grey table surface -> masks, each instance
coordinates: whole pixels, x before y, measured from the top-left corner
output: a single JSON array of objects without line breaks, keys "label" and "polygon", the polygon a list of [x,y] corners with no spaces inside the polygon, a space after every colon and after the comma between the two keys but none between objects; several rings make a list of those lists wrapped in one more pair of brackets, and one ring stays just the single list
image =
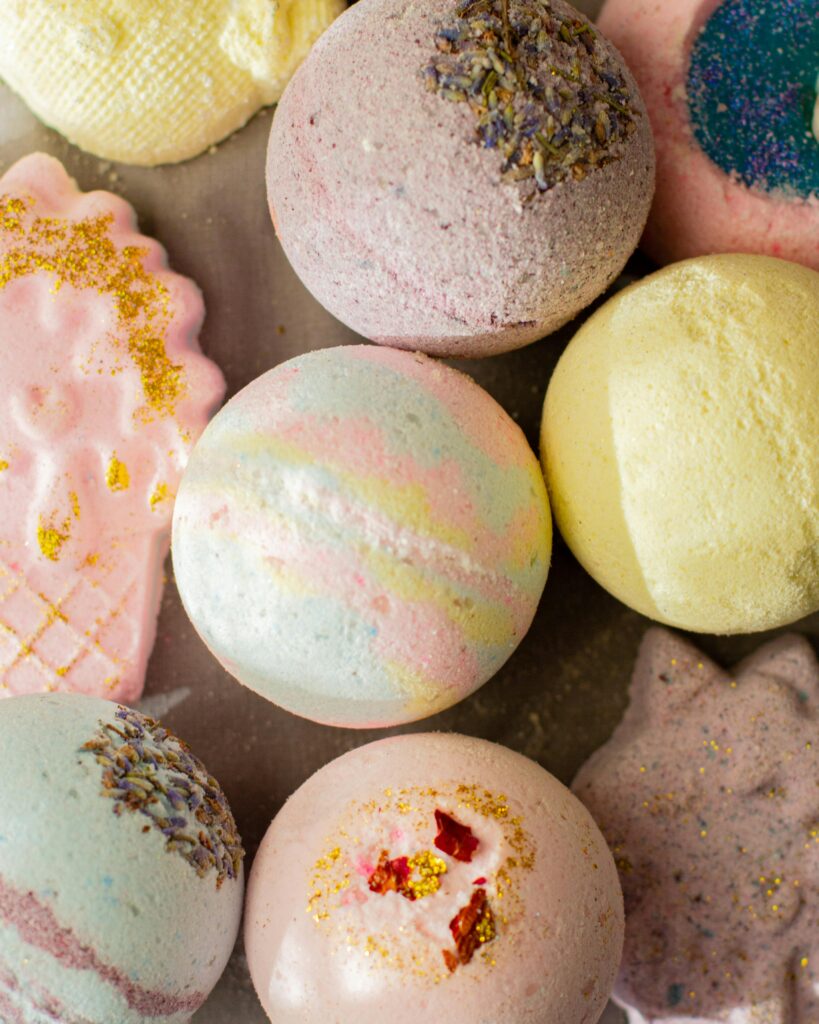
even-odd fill
[{"label": "grey table surface", "polygon": [[[204,293],[208,313],[201,337],[202,349],[223,368],[230,396],[267,369],[301,352],[361,340],[318,305],[295,277],[274,235],[266,207],[263,175],[265,147],[273,112],[267,109],[213,151],[180,165],[148,169],[112,164],[85,154],[45,127],[0,82],[0,173],[25,154],[41,150],[60,158],[83,189],[105,188],[126,198],[137,209],[141,230],[163,242],[174,269],[197,280]],[[494,740],[528,755],[568,784],[588,755],[608,738],[623,712],[632,662],[648,621],[617,602],[585,575],[558,537],[546,590],[532,629],[505,668],[472,697],[444,713],[399,731],[449,730]],[[291,716],[235,682],[206,651],[183,612],[168,563],[168,575],[142,708],[158,716],[189,742],[225,787],[251,859],[269,823],[288,796],[319,767],[348,750],[398,730],[344,730],[325,727]],[[579,322],[521,351],[488,360],[456,364],[476,378],[519,423],[535,448],[541,407],[549,375]],[[264,1024],[266,1018],[253,992],[240,942],[220,984],[194,1019],[194,1024]],[[745,655],[773,634],[695,638],[701,649],[727,666]],[[618,284],[651,271],[652,265],[637,255]],[[792,626],[819,644],[819,614]],[[619,1024],[625,1017],[610,1005],[601,1024]],[[601,4],[597,0],[582,0],[576,6],[593,16]]]}]

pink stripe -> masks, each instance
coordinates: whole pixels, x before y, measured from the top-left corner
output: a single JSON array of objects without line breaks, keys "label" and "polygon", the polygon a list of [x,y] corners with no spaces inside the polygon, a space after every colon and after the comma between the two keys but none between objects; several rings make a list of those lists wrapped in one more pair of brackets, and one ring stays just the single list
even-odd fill
[{"label": "pink stripe", "polygon": [[15,927],[24,941],[52,956],[65,968],[94,971],[99,977],[117,990],[131,1009],[147,1017],[160,1017],[184,1012],[193,1013],[204,1001],[206,994],[197,992],[183,996],[148,990],[135,983],[120,970],[101,961],[93,949],[83,944],[71,930],[61,925],[51,908],[39,902],[32,892],[23,893],[11,888],[0,875],[0,920]]}]

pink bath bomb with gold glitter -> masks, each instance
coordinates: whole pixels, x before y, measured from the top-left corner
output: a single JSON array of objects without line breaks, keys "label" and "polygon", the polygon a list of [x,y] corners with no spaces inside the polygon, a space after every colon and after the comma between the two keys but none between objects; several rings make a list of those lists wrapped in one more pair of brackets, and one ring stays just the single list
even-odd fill
[{"label": "pink bath bomb with gold glitter", "polygon": [[524,756],[487,741],[455,735],[421,734],[381,740],[348,753],[317,772],[289,800],[268,829],[251,871],[244,928],[251,976],[264,1008],[273,1024],[347,1024],[351,1021],[414,1024],[421,1020],[455,1024],[594,1024],[602,1012],[619,962],[622,936],[622,898],[613,859],[587,811],[555,778]]},{"label": "pink bath bomb with gold glitter", "polygon": [[41,153],[20,159],[0,180],[0,619],[0,696],[60,689],[116,699],[135,700],[140,694],[155,632],[174,494],[190,449],[225,390],[219,369],[200,352],[197,339],[204,311],[201,295],[195,283],[169,270],[164,249],[138,232],[134,210],[122,199],[104,191],[81,193],[58,161]]},{"label": "pink bath bomb with gold glitter", "polygon": [[657,261],[668,262],[711,253],[743,252],[778,256],[819,270],[819,14],[815,0],[607,0],[597,23],[623,54],[640,87],[653,128],[657,155],[657,190],[642,245]]},{"label": "pink bath bomb with gold glitter", "polygon": [[730,671],[724,671],[687,641],[657,627],[644,637],[631,684],[629,709],[611,739],[584,764],[572,788],[598,822],[614,854],[624,891],[627,940],[613,998],[627,1010],[629,1024],[814,1024],[819,1018],[819,900],[817,795],[819,791],[819,662],[806,638],[784,635],[760,647]]}]

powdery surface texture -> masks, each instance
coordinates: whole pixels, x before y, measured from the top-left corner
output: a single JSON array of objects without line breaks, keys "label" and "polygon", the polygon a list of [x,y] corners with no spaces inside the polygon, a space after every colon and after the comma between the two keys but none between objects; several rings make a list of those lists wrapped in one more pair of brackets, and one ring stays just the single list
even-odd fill
[{"label": "powdery surface texture", "polygon": [[[7,1024],[185,1024],[216,983],[230,955],[240,924],[244,875],[237,859],[226,869],[222,855],[237,853],[235,827],[218,784],[177,739],[135,713],[107,701],[70,694],[38,694],[0,703],[0,960],[0,1020]],[[143,786],[155,795],[149,803],[142,793]],[[191,837],[184,841],[175,838],[182,829]]]},{"label": "powdery surface texture", "polygon": [[174,517],[173,553],[176,578],[186,610],[208,646],[237,679],[294,713],[333,725],[382,726],[420,719],[462,700],[498,670],[528,631],[547,576],[551,543],[551,522],[542,474],[520,430],[492,398],[469,378],[423,355],[370,346],[350,346],[311,353],[283,364],[254,381],[221,411],[200,440],[181,486]]},{"label": "powdery surface texture", "polygon": [[626,944],[614,997],[627,1009],[631,1024],[813,1024],[819,1017],[819,769],[817,751],[819,712],[819,666],[808,642],[790,634],[766,644],[727,674],[681,638],[655,627],[645,635],[632,680],[628,713],[610,741],[591,757],[572,786],[602,829],[618,864],[626,905]]},{"label": "powdery surface texture", "polygon": [[[582,181],[566,181],[524,203],[522,185],[501,182],[503,157],[475,143],[476,119],[467,103],[450,102],[425,89],[421,70],[438,55],[435,32],[454,17],[452,0],[365,0],[346,12],[319,42],[286,91],[275,115],[268,154],[268,195],[279,238],[296,271],[315,297],[342,321],[373,341],[440,354],[484,356],[516,348],[554,331],[592,301],[615,279],[636,244],[645,223],[653,188],[654,158],[647,116],[629,72],[622,69],[636,114],[636,129],[610,163],[590,170]],[[584,18],[561,0],[554,0],[550,9],[562,16]],[[606,41],[600,45],[621,63]]]},{"label": "powdery surface texture", "polygon": [[72,690],[114,699],[135,700],[142,691],[146,662],[153,643],[174,494],[191,447],[225,390],[220,370],[200,353],[197,342],[204,307],[196,284],[169,271],[163,248],[137,231],[133,209],[120,198],[101,191],[81,194],[56,159],[37,153],[18,162],[0,180],[0,372],[4,398],[0,411],[0,696],[50,690]]},{"label": "powdery surface texture", "polygon": [[535,763],[503,747],[459,735],[423,734],[382,740],[349,753],[322,769],[298,790],[274,820],[255,860],[249,887],[244,937],[252,978],[269,1017],[278,1024],[344,1024],[350,1021],[413,1024],[420,1019],[466,1024],[595,1024],[603,1010],[619,959],[622,921],[620,895],[613,861],[590,817],[568,791]]},{"label": "powdery surface texture", "polygon": [[607,0],[597,24],[621,51],[637,81],[647,107],[655,141],[657,164],[656,193],[642,245],[652,258],[664,263],[710,253],[745,252],[777,256],[819,269],[819,196],[806,200],[755,190],[732,178],[708,158],[697,143],[690,122],[685,82],[694,38],[718,4],[716,0]]}]

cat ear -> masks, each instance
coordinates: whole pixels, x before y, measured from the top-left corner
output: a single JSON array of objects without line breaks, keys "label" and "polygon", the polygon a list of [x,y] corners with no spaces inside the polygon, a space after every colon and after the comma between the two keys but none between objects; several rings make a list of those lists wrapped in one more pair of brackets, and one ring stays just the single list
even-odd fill
[{"label": "cat ear", "polygon": [[687,641],[666,629],[653,626],[645,635],[640,647],[631,682],[629,717],[659,721],[667,719],[693,700],[702,689],[726,678],[725,673],[713,662]]},{"label": "cat ear", "polygon": [[759,675],[776,680],[787,685],[795,691],[802,701],[819,702],[819,661],[810,644],[804,637],[794,634],[788,634],[780,637],[762,646],[738,664],[734,670],[737,678]]}]

